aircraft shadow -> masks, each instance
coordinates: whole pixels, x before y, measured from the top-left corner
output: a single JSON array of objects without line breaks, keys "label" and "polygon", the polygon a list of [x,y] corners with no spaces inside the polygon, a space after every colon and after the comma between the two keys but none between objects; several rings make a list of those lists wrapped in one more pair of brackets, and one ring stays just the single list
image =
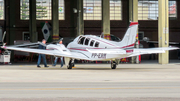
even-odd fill
[{"label": "aircraft shadow", "polygon": [[[153,70],[160,69],[170,69],[168,68],[118,68],[114,69],[108,68],[86,68],[88,67],[84,68],[80,67],[81,68],[76,67],[78,68],[73,68],[69,70],[109,70],[107,71],[112,70],[110,71],[114,70],[112,71],[117,70],[123,71],[126,70],[124,71],[129,70],[136,70],[134,71],[143,70],[151,70],[155,69]],[[68,70],[68,69],[64,67],[63,68],[59,68],[58,67],[54,68],[43,68],[39,70]]]}]

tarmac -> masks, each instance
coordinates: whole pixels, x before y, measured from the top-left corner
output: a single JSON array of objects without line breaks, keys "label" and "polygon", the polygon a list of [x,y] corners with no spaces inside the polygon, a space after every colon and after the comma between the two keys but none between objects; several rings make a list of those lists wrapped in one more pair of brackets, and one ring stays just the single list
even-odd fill
[{"label": "tarmac", "polygon": [[101,101],[150,101],[154,100],[159,101],[180,101],[180,60],[174,60],[169,63],[164,65],[158,64],[158,60],[154,60],[150,61],[142,61],[141,64],[130,64],[122,63],[124,64],[119,64],[115,70],[110,69],[110,64],[75,64],[75,66],[72,70],[68,70],[64,65],[61,69],[60,64],[54,67],[49,64],[50,68],[46,68],[41,65],[42,68],[37,68],[35,63],[13,63],[10,65],[0,65],[0,100],[5,101],[22,101],[26,100],[48,101]]}]

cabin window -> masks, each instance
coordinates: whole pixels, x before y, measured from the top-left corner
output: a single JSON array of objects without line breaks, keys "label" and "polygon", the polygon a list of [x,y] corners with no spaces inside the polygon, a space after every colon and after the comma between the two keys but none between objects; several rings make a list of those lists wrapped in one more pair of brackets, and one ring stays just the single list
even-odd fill
[{"label": "cabin window", "polygon": [[81,35],[78,40],[79,41],[82,37]]},{"label": "cabin window", "polygon": [[85,37],[83,37],[79,40],[78,44],[83,44]]},{"label": "cabin window", "polygon": [[85,43],[85,45],[88,45],[90,38],[86,38]]},{"label": "cabin window", "polygon": [[99,42],[96,42],[95,45],[95,47],[99,47]]},{"label": "cabin window", "polygon": [[94,46],[93,45],[95,41],[93,39],[90,43],[90,46]]}]

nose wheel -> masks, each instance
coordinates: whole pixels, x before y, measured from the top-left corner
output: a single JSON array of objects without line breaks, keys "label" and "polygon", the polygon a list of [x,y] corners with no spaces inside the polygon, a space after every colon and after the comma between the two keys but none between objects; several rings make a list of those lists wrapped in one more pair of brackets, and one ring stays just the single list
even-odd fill
[{"label": "nose wheel", "polygon": [[114,61],[112,61],[111,64],[111,69],[116,69],[117,63]]},{"label": "nose wheel", "polygon": [[73,66],[74,68],[74,60],[72,59],[71,58],[67,67],[67,69],[72,69]]}]

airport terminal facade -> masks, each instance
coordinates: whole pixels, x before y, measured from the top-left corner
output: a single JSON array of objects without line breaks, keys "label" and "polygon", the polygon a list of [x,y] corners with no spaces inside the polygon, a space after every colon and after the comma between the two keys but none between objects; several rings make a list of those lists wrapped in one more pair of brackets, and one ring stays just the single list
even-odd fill
[{"label": "airport terminal facade", "polygon": [[[130,3],[134,1],[138,1],[138,12],[139,32],[141,36],[140,42],[146,49],[148,46],[147,42],[141,41],[143,37],[147,37],[153,41],[158,41],[158,3],[162,0],[101,0],[0,0],[0,24],[2,31],[7,31],[7,35],[5,40],[9,46],[13,44],[15,40],[23,40],[23,33],[37,34],[35,41],[43,39],[42,27],[45,22],[48,22],[54,28],[50,29],[57,34],[54,36],[63,37],[74,37],[78,36],[81,31],[81,34],[85,34],[100,35],[102,32],[104,27],[102,19],[107,19],[101,16],[105,16],[106,12],[104,14],[102,9],[106,9],[106,6],[102,6],[102,4],[107,5],[104,1],[109,1],[110,14],[109,12],[110,22],[110,33],[122,39],[129,25],[130,17],[130,12],[134,10],[130,7]],[[180,0],[169,0],[168,4],[169,12],[168,10],[169,18],[169,41],[174,42],[179,42],[180,37],[179,32],[180,34],[180,7],[177,5],[180,5]],[[169,57],[171,59],[177,59],[177,51],[171,51]],[[141,59],[146,59],[149,57],[145,55]],[[83,24],[83,28],[80,28],[80,32],[78,26],[82,26]],[[83,9],[83,15],[81,12]],[[58,37],[52,37],[55,39]]]}]

